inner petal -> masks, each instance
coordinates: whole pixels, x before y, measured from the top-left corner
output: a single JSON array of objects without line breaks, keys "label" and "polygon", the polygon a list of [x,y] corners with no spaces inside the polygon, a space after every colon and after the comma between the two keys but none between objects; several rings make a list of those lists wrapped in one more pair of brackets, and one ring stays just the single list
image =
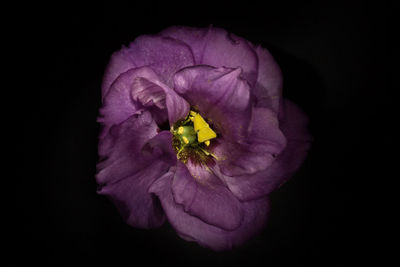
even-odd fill
[{"label": "inner petal", "polygon": [[175,90],[185,98],[189,103],[200,111],[202,116],[207,118],[212,122],[214,129],[225,138],[234,141],[238,142],[242,141],[246,138],[249,122],[251,118],[250,91],[247,81],[242,78],[242,70],[239,68],[235,69],[227,68],[216,68],[209,66],[196,66],[186,68],[176,73],[174,78],[175,84]]}]

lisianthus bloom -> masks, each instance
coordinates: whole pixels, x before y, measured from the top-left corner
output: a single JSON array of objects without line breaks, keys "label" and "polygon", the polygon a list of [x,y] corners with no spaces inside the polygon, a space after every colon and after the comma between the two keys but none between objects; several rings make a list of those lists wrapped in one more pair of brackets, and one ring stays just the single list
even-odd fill
[{"label": "lisianthus bloom", "polygon": [[299,168],[305,157],[311,140],[306,127],[307,117],[294,104],[282,98],[282,77],[280,69],[268,51],[220,28],[203,28],[171,27],[155,35],[140,36],[128,46],[114,53],[106,69],[102,86],[102,104],[99,120],[102,126],[98,146],[100,160],[96,178],[99,185],[99,193],[111,199],[129,225],[140,228],[150,228],[159,227],[167,220],[182,238],[216,250],[225,250],[242,244],[261,230],[266,223],[270,207],[267,195],[288,179]]}]

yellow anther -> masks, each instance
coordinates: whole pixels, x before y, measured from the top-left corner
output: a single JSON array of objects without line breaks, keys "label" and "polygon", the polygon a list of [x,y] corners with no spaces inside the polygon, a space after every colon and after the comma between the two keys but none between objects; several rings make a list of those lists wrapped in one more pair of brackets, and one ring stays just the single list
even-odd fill
[{"label": "yellow anther", "polygon": [[210,141],[208,140],[203,143],[207,144],[205,145],[208,146],[210,145]]},{"label": "yellow anther", "polygon": [[210,128],[201,128],[197,133],[198,142],[201,143],[207,141],[211,139],[216,138],[216,133]]},{"label": "yellow anther", "polygon": [[197,113],[193,111],[190,111],[190,116],[195,116]]},{"label": "yellow anther", "polygon": [[196,114],[194,117],[194,128],[195,132],[196,132],[203,128],[207,128],[210,126],[207,123],[200,114]]},{"label": "yellow anther", "polygon": [[204,142],[211,139],[216,138],[216,134],[209,126],[209,125],[203,118],[200,114],[196,113],[195,114],[193,118],[194,130],[197,134],[199,144],[200,143]]},{"label": "yellow anther", "polygon": [[178,134],[181,134],[179,135],[183,134],[184,130],[184,129],[181,125],[178,129]]},{"label": "yellow anther", "polygon": [[185,144],[188,144],[189,142],[190,141],[186,138],[188,137],[183,136],[182,139]]}]

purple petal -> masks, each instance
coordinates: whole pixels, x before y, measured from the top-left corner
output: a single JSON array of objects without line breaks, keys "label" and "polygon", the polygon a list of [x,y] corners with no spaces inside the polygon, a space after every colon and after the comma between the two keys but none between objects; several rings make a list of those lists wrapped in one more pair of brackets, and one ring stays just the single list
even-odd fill
[{"label": "purple petal", "polygon": [[152,74],[149,69],[139,68],[137,69],[132,69],[126,72],[119,76],[117,80],[114,81],[110,89],[107,94],[103,98],[103,104],[100,110],[100,116],[97,120],[104,126],[101,136],[104,136],[112,125],[121,123],[122,122],[137,112],[141,108],[140,103],[133,101],[130,95],[131,90],[131,86],[137,77],[144,77]]},{"label": "purple petal", "polygon": [[151,186],[149,191],[157,195],[169,221],[183,239],[197,242],[201,245],[218,251],[223,250],[227,250],[242,244],[260,232],[265,225],[269,212],[269,203],[268,198],[263,198],[249,202],[241,202],[243,213],[244,211],[242,224],[236,229],[231,231],[224,230],[218,227],[206,223],[200,219],[187,213],[182,205],[176,203],[172,194],[170,186],[174,176],[174,172],[169,172],[157,181]]},{"label": "purple petal", "polygon": [[171,87],[173,74],[178,71],[178,70],[188,66],[194,65],[194,59],[190,48],[183,42],[168,37],[143,35],[137,38],[129,47],[127,50],[127,54],[129,54],[131,59],[137,67],[146,66],[151,67],[160,78],[162,82]]},{"label": "purple petal", "polygon": [[245,79],[252,85],[253,87],[257,78],[257,67],[258,69],[257,55],[248,42],[242,38],[229,33],[223,29],[210,27],[201,29],[186,27],[171,27],[161,32],[161,35],[171,37],[183,41],[191,48],[197,65],[202,64],[217,67],[242,68]]},{"label": "purple petal", "polygon": [[305,159],[311,143],[311,138],[307,129],[308,120],[306,115],[295,105],[289,101],[285,100],[282,108],[284,112],[280,127],[287,139],[287,144],[285,148],[282,152],[268,168],[252,175],[247,175],[231,177],[222,175],[221,177],[225,182],[231,191],[241,200],[245,201],[255,199],[268,194],[281,185],[295,173]]},{"label": "purple petal", "polygon": [[176,157],[174,152],[171,147],[172,136],[170,132],[166,131],[157,134],[157,127],[149,112],[143,112],[142,114],[134,115],[122,123],[111,128],[109,134],[102,139],[99,144],[99,154],[102,160],[97,166],[98,172],[96,176],[97,183],[100,185],[99,193],[108,196],[114,203],[128,224],[136,227],[147,228],[156,227],[162,224],[164,220],[164,216],[162,211],[155,201],[151,194],[148,193],[148,189],[155,180],[167,172],[171,165],[176,164]]},{"label": "purple petal", "polygon": [[152,195],[148,193],[148,189],[154,181],[165,173],[167,169],[165,165],[162,161],[156,161],[150,166],[141,169],[134,174],[126,177],[114,183],[110,183],[103,186],[98,190],[99,194],[107,196],[114,204],[126,223],[134,227],[145,228],[145,229],[159,227],[164,223],[165,219],[164,212]]},{"label": "purple petal", "polygon": [[132,99],[138,102],[147,107],[155,105],[158,109],[166,109],[166,96],[162,87],[153,82],[152,82],[145,78],[141,77],[136,77],[133,82],[131,93]]},{"label": "purple petal", "polygon": [[209,169],[207,171],[204,166],[196,165],[189,162],[187,167],[179,161],[175,175],[172,181],[172,193],[177,204],[183,205],[184,211],[191,215],[196,217],[208,224],[213,225],[226,230],[233,230],[240,226],[243,217],[243,213],[240,202],[234,196]]},{"label": "purple petal", "polygon": [[[189,111],[189,104],[172,89],[167,86],[158,80],[156,74],[152,73],[153,74],[145,77],[147,78],[139,77],[135,78],[134,82],[132,85],[131,93],[132,99],[140,103],[146,107],[152,106],[159,112],[155,113],[160,116],[164,113],[165,116],[165,110],[163,111],[163,109],[167,108],[169,122],[171,126],[178,120],[186,117]],[[149,72],[152,70],[148,68]]]},{"label": "purple petal", "polygon": [[195,66],[186,68],[176,73],[174,77],[175,83],[175,90],[184,97],[191,105],[196,106],[199,110],[201,115],[211,121],[211,125],[218,133],[228,140],[237,141],[244,141],[251,116],[250,95],[250,90],[247,82],[241,78],[241,69],[217,68],[206,66]]},{"label": "purple petal", "polygon": [[[146,111],[131,116],[121,123],[113,126],[105,137],[105,138],[99,140],[99,148],[98,146],[99,154],[101,159],[106,158],[109,160],[114,161],[120,157],[120,152],[121,150],[134,153],[136,151],[140,151],[141,147],[150,139],[157,135],[157,126],[150,113]],[[132,156],[128,152],[127,156]]]},{"label": "purple petal", "polygon": [[247,174],[251,174],[266,168],[271,164],[274,159],[273,154],[268,151],[253,151],[249,145],[240,144],[231,142],[224,140],[219,140],[215,147],[212,151],[218,158],[217,163],[213,168],[213,170],[218,170],[217,174],[219,177],[221,171],[223,175],[234,176]]},{"label": "purple petal", "polygon": [[258,73],[257,82],[252,91],[257,100],[256,107],[264,107],[268,108],[272,110],[276,113],[278,113],[280,100],[282,96],[282,82],[283,84],[282,74],[280,68],[270,53],[264,48],[258,46],[254,48],[258,57]]},{"label": "purple petal", "polygon": [[143,106],[146,110],[150,111],[154,119],[158,125],[162,125],[164,123],[168,120],[168,113],[165,112],[166,106],[166,95],[163,89],[159,86],[145,78],[138,77],[134,79],[132,86],[131,95],[132,99]]},{"label": "purple petal", "polygon": [[267,151],[275,156],[279,154],[286,146],[286,140],[285,136],[280,128],[279,122],[276,114],[269,109],[263,108],[253,108],[252,118],[249,129],[248,142],[252,149],[252,150],[263,151]]},{"label": "purple petal", "polygon": [[166,107],[168,111],[168,117],[171,125],[179,119],[185,117],[189,111],[189,105],[184,99],[179,96],[171,89],[160,81],[155,73],[149,67],[143,67],[130,70],[120,75],[112,85],[103,100],[103,106],[100,111],[101,116],[98,121],[102,123],[104,127],[101,136],[102,137],[106,134],[111,126],[122,122],[139,111],[152,106],[151,111],[153,111],[154,118],[160,123],[165,115],[161,112],[167,113],[161,109]]},{"label": "purple petal", "polygon": [[122,49],[113,53],[108,64],[104,73],[102,85],[102,99],[107,94],[109,89],[112,84],[117,78],[119,76],[123,73],[129,70],[129,69],[136,68],[136,66],[132,61],[129,56],[126,52],[127,51],[126,47],[122,47]]},{"label": "purple petal", "polygon": [[208,41],[208,37],[211,33],[213,31],[212,27],[206,28],[196,28],[181,26],[173,26],[166,29],[161,32],[160,35],[173,38],[181,41],[187,44],[191,49],[194,59],[196,65],[202,64],[201,60],[204,52],[205,47]]},{"label": "purple petal", "polygon": [[220,159],[217,162],[217,169],[227,176],[235,176],[254,173],[266,169],[273,162],[275,158],[284,148],[286,144],[286,140],[285,137],[279,128],[279,125],[277,117],[273,112],[268,109],[262,108],[253,108],[252,118],[249,127],[249,133],[246,141],[242,143],[235,143],[222,139],[212,148],[212,152]]},{"label": "purple petal", "polygon": [[124,47],[113,54],[104,74],[104,78],[102,86],[102,93],[103,97],[106,95],[111,85],[118,76],[132,68],[147,66],[151,67],[160,78],[162,82],[170,86],[172,85],[172,77],[175,72],[184,67],[193,65],[194,61],[193,56],[189,47],[181,41],[159,36],[154,36],[144,35],[138,37],[135,41],[130,44],[128,48]]}]

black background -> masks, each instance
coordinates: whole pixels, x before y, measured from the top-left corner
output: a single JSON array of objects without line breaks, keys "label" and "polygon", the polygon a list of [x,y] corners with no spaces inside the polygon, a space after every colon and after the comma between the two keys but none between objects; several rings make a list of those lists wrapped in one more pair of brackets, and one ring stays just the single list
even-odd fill
[{"label": "black background", "polygon": [[[263,1],[264,4],[245,1],[240,3],[188,1],[178,4],[172,2],[136,1],[121,3],[112,1],[89,4],[70,3],[35,6],[42,12],[32,11],[23,28],[24,45],[35,58],[27,64],[38,70],[39,83],[33,83],[23,91],[27,109],[22,117],[24,131],[22,165],[15,171],[20,174],[14,194],[13,225],[9,246],[12,265],[39,263],[60,266],[86,265],[127,266],[353,266],[370,257],[363,249],[369,245],[373,230],[370,224],[378,209],[373,192],[367,191],[365,185],[388,179],[374,171],[375,159],[381,155],[381,148],[389,145],[391,135],[384,130],[389,123],[377,113],[391,105],[393,100],[389,96],[389,3],[382,1],[372,4],[359,1],[313,1],[305,3],[298,1]],[[183,25],[205,27],[211,24],[223,28],[269,49],[281,67],[284,75],[284,96],[299,104],[310,117],[310,129],[315,139],[307,160],[297,174],[285,185],[271,194],[272,210],[268,226],[263,232],[245,245],[232,251],[217,253],[180,239],[167,223],[159,229],[145,230],[131,228],[124,223],[110,201],[96,194],[95,169],[97,158],[97,137],[99,128],[96,119],[100,105],[100,88],[103,72],[112,52],[134,40],[138,35],[156,33],[171,25]],[[384,133],[385,138],[376,141],[376,132]]]}]

